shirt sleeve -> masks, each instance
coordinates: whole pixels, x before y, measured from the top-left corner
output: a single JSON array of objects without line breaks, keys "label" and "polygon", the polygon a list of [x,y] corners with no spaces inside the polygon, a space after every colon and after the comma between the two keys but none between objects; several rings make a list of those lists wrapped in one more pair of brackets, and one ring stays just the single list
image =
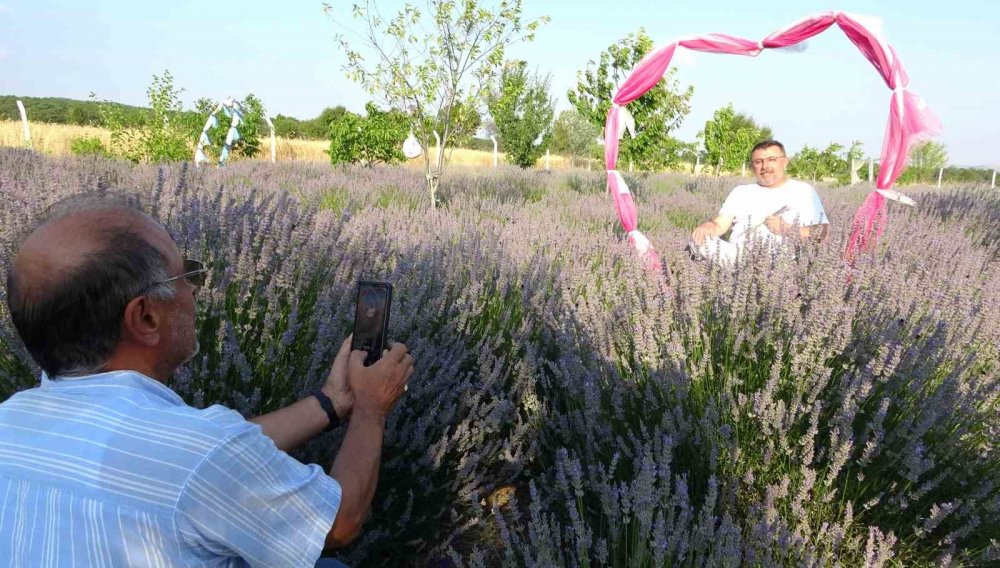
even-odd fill
[{"label": "shirt sleeve", "polygon": [[261,432],[259,427],[246,421],[246,427],[228,437],[209,454],[192,474],[182,492],[177,509],[177,520],[182,539],[197,556],[207,554],[224,557],[239,557],[252,566],[312,566],[319,557],[340,505],[342,488],[317,465],[304,465],[280,450]]}]

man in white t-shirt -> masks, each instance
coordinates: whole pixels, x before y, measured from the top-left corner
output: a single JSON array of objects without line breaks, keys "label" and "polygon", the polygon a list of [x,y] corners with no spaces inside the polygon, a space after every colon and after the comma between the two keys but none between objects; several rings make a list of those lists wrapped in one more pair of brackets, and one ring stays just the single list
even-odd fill
[{"label": "man in white t-shirt", "polygon": [[[696,227],[692,234],[690,249],[705,258],[711,258],[723,265],[730,265],[735,262],[746,243],[752,240],[775,245],[781,243],[784,237],[795,236],[819,240],[825,237],[829,222],[816,190],[807,183],[786,178],[785,171],[788,161],[783,145],[775,140],[765,140],[755,145],[751,153],[751,164],[757,183],[737,186],[729,194],[715,218]],[[732,233],[728,242],[719,238],[732,228]]]}]

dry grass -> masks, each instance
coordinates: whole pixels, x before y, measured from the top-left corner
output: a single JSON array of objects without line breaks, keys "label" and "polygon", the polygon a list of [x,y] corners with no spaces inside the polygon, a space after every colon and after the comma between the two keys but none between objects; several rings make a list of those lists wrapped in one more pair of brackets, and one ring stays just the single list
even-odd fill
[{"label": "dry grass", "polygon": [[[71,153],[70,146],[75,139],[89,137],[99,137],[106,146],[110,141],[110,130],[96,127],[29,122],[32,148],[42,153],[52,155],[66,155]],[[12,121],[0,120],[0,146],[15,147],[24,147],[22,123],[19,121]]]},{"label": "dry grass", "polygon": [[[74,140],[87,137],[98,137],[106,147],[110,141],[110,131],[103,128],[84,126],[39,123],[31,122],[30,127],[33,148],[41,153],[60,156],[71,154],[71,145]],[[276,142],[276,160],[284,161],[328,162],[329,159],[325,151],[330,143],[320,140],[302,140],[277,137]],[[492,166],[492,152],[459,148],[452,148],[445,151],[445,160],[447,165],[487,168]],[[15,147],[24,146],[21,122],[0,120],[0,146]],[[573,167],[571,159],[561,156],[552,155],[549,159],[550,170],[567,169]],[[266,160],[270,159],[270,138],[266,137],[261,140],[260,152],[255,158]],[[424,164],[422,156],[407,162],[408,166],[422,168]],[[541,170],[546,166],[544,155],[535,166]],[[506,163],[505,154],[499,153],[498,158],[500,164]],[[432,159],[437,155],[431,150]]]}]

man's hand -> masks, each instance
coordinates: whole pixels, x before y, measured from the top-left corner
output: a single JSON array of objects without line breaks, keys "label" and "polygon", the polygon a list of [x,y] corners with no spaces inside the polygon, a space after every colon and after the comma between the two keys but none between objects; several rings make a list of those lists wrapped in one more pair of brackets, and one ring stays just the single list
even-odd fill
[{"label": "man's hand", "polygon": [[781,235],[786,232],[789,226],[784,222],[780,216],[776,215],[771,215],[766,218],[765,223],[769,231],[776,235]]},{"label": "man's hand", "polygon": [[334,360],[331,370],[321,390],[332,400],[335,411],[339,419],[346,420],[353,411],[355,397],[348,384],[348,366],[352,336],[348,336],[342,344]]},{"label": "man's hand", "polygon": [[695,243],[700,246],[704,244],[706,238],[717,236],[717,231],[718,227],[714,221],[708,221],[696,227],[691,236]]},{"label": "man's hand", "polygon": [[414,373],[414,358],[407,353],[407,348],[404,344],[396,342],[390,350],[384,352],[381,359],[369,367],[364,367],[364,361],[367,354],[362,351],[351,352],[348,370],[348,386],[354,395],[354,405],[356,409],[374,412],[382,416],[388,415],[403,392],[407,382]]}]

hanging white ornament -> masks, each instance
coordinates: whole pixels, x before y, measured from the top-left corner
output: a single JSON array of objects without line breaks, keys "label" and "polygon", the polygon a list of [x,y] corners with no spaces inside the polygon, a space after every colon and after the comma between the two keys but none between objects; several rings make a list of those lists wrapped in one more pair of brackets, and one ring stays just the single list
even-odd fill
[{"label": "hanging white ornament", "polygon": [[422,148],[419,142],[415,137],[412,131],[410,131],[409,135],[403,143],[403,154],[408,159],[413,159],[419,157],[422,153]]}]

